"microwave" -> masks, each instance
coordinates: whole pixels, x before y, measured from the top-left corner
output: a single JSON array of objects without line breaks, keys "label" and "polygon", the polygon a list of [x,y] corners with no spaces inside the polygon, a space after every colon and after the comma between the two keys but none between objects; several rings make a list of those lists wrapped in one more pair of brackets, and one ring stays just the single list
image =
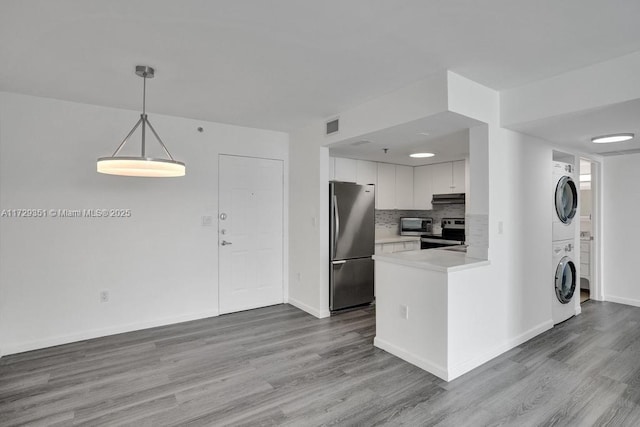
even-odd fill
[{"label": "microwave", "polygon": [[413,236],[427,234],[432,234],[432,229],[433,219],[431,218],[405,217],[400,218],[400,235],[406,235]]}]

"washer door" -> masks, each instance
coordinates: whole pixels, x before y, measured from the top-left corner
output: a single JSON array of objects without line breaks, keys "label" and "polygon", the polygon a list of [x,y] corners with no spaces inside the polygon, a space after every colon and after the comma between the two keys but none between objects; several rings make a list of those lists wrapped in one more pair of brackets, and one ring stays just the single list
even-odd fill
[{"label": "washer door", "polygon": [[559,218],[563,223],[570,224],[576,213],[578,199],[576,186],[572,178],[568,176],[563,176],[557,183],[555,195],[555,204],[556,212]]},{"label": "washer door", "polygon": [[569,257],[565,256],[560,261],[556,269],[555,280],[555,290],[558,300],[563,304],[569,303],[574,293],[576,286],[576,267]]}]

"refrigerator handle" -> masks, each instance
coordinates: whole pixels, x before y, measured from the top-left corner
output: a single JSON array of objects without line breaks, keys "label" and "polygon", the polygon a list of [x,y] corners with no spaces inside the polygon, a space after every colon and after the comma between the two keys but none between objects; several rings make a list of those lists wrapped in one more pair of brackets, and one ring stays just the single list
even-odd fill
[{"label": "refrigerator handle", "polygon": [[336,256],[337,249],[337,245],[339,234],[340,227],[339,214],[337,200],[337,196],[333,194],[333,202],[334,210],[333,214],[334,216],[334,220],[335,228],[334,226],[333,246],[332,251],[333,249],[333,254],[332,258]]}]

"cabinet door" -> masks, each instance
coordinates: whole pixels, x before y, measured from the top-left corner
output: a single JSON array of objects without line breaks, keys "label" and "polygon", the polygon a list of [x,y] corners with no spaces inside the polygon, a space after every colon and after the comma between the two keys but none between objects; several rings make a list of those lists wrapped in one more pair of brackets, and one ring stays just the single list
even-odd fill
[{"label": "cabinet door", "polygon": [[369,161],[357,160],[356,171],[356,183],[364,185],[367,184],[377,184],[377,163]]},{"label": "cabinet door", "polygon": [[404,242],[396,242],[398,243],[393,243],[393,253],[406,251]]},{"label": "cabinet door", "polygon": [[431,169],[429,165],[425,166],[419,166],[414,168],[414,197],[413,201],[414,205],[414,209],[423,210],[431,210],[432,206],[431,202],[433,194],[432,186]]},{"label": "cabinet door", "polygon": [[394,243],[385,243],[381,245],[382,251],[383,254],[392,253],[394,252]]},{"label": "cabinet door", "polygon": [[409,166],[395,165],[395,171],[396,175],[395,184],[395,197],[396,195],[395,206],[396,209],[406,209],[410,210],[415,208],[413,206],[414,186],[413,167]]},{"label": "cabinet door", "polygon": [[384,163],[378,163],[377,168],[377,188],[376,209],[395,209],[395,181],[396,177],[395,170],[395,165]]},{"label": "cabinet door", "polygon": [[356,182],[357,168],[357,164],[356,160],[343,158],[335,158],[335,180],[345,182]]},{"label": "cabinet door", "polygon": [[583,278],[590,279],[590,264],[582,263],[580,265],[580,277]]},{"label": "cabinet door", "polygon": [[465,193],[466,191],[465,177],[466,173],[466,161],[464,160],[453,162],[452,167],[452,193]]},{"label": "cabinet door", "polygon": [[433,194],[442,194],[451,193],[452,179],[452,165],[451,161],[446,163],[441,163],[430,165],[432,173],[432,178]]}]

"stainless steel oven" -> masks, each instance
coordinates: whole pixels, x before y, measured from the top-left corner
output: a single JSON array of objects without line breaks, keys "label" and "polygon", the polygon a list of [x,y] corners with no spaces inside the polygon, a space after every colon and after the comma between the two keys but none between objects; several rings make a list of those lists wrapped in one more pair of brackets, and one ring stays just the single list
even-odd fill
[{"label": "stainless steel oven", "polygon": [[450,246],[465,245],[465,222],[464,218],[442,218],[442,235],[422,235],[421,240],[421,249],[429,249],[446,247]]}]

